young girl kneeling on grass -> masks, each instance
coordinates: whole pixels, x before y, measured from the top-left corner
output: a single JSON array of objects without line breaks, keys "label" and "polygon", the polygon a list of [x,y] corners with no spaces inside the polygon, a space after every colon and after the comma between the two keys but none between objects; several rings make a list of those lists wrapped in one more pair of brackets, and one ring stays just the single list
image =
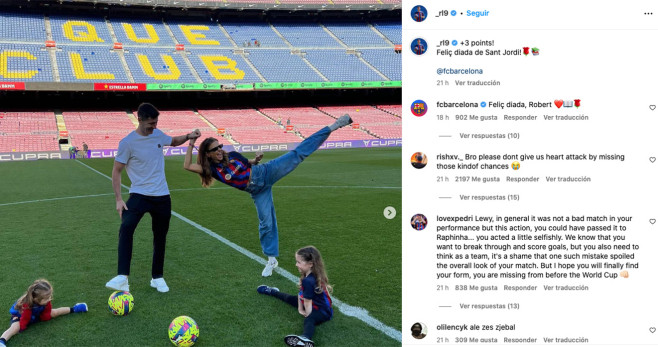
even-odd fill
[{"label": "young girl kneeling on grass", "polygon": [[73,312],[78,313],[88,311],[86,303],[79,303],[72,307],[63,307],[52,309],[51,301],[53,297],[53,289],[51,284],[45,279],[37,279],[27,290],[12,306],[10,310],[11,318],[11,326],[0,336],[0,346],[4,347],[9,339],[18,333],[23,331],[27,328],[29,324],[39,321],[46,321],[58,316],[65,315]]},{"label": "young girl kneeling on grass", "polygon": [[285,343],[289,346],[296,346],[313,347],[314,343],[312,339],[315,330],[315,326],[325,322],[331,319],[333,315],[332,303],[329,293],[333,290],[329,284],[324,264],[320,253],[314,246],[308,246],[298,250],[295,255],[296,265],[300,273],[299,292],[297,296],[280,292],[278,288],[270,287],[262,285],[257,288],[257,293],[273,296],[293,306],[298,308],[298,312],[305,317],[304,324],[304,331],[302,335],[289,335],[284,338]]}]

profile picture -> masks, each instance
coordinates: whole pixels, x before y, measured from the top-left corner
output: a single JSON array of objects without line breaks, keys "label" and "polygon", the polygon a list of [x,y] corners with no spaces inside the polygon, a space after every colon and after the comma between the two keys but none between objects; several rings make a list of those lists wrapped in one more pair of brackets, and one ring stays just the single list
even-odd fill
[{"label": "profile picture", "polygon": [[415,116],[420,117],[426,114],[427,112],[427,104],[422,100],[415,100],[411,105],[411,111]]},{"label": "profile picture", "polygon": [[419,339],[423,339],[427,334],[427,328],[425,324],[420,322],[417,322],[412,325],[411,330],[411,334],[414,338]]},{"label": "profile picture", "polygon": [[412,217],[411,222],[411,226],[416,230],[424,230],[427,225],[428,221],[426,217],[422,214],[417,214]]},{"label": "profile picture", "polygon": [[420,169],[424,168],[427,164],[428,160],[426,155],[421,152],[417,152],[412,155],[411,160],[411,165],[415,168]]},{"label": "profile picture", "polygon": [[412,41],[411,45],[411,49],[413,53],[417,55],[421,55],[425,53],[427,49],[427,43],[424,39],[420,38],[417,38]]},{"label": "profile picture", "polygon": [[412,19],[417,22],[421,22],[425,20],[427,17],[427,11],[425,7],[421,5],[417,5],[412,8],[411,15]]}]

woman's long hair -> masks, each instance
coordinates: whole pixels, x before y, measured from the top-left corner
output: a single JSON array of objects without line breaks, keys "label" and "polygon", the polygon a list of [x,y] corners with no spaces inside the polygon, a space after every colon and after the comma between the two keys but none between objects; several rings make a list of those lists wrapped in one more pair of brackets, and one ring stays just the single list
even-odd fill
[{"label": "woman's long hair", "polygon": [[209,157],[207,155],[210,145],[214,142],[218,141],[216,138],[210,137],[204,140],[198,148],[197,164],[201,166],[203,173],[199,174],[201,179],[201,183],[203,187],[207,187],[211,186],[214,182],[212,175],[212,170]]},{"label": "woman's long hair", "polygon": [[316,285],[315,292],[319,294],[326,288],[330,294],[333,290],[332,286],[329,284],[327,274],[323,260],[321,255],[318,249],[313,246],[307,246],[297,250],[296,254],[300,256],[304,261],[309,262],[313,264],[311,271],[316,279]]}]

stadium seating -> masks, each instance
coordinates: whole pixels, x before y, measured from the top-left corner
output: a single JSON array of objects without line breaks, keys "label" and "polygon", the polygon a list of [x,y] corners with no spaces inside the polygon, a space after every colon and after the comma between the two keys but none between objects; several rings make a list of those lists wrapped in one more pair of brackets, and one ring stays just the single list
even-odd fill
[{"label": "stadium seating", "polygon": [[[360,114],[356,112],[356,109],[373,109],[372,115],[382,111],[376,110],[369,106],[359,106],[357,107],[334,108],[330,107],[328,109],[335,112],[335,117],[330,117],[327,113],[322,111],[326,108],[317,109],[310,107],[278,108],[261,108],[260,111],[275,120],[281,119],[283,125],[287,124],[287,119],[290,119],[291,123],[294,127],[295,131],[298,131],[303,137],[307,137],[323,127],[333,123],[339,115],[346,113],[350,114],[355,122],[360,119],[366,119],[354,116]],[[346,127],[333,133],[329,140],[335,141],[350,140],[371,139],[376,138],[366,132],[359,129],[353,129],[350,127]],[[388,117],[383,121],[392,122]],[[342,113],[339,111],[346,111]],[[399,129],[399,122],[397,126]]]},{"label": "stadium seating", "polygon": [[2,135],[0,138],[0,153],[23,152],[55,151],[60,151],[56,135]]},{"label": "stadium seating", "polygon": [[[209,137],[213,137],[218,139],[220,143],[229,144],[230,142],[216,135],[216,129],[212,127],[207,123],[197,114],[191,110],[162,111],[161,109],[157,127],[166,134],[173,137],[189,133],[195,129],[199,129],[202,134],[201,138],[197,139],[196,146],[198,147],[205,138]],[[136,118],[138,113],[134,112]]]},{"label": "stadium seating", "polygon": [[300,142],[301,138],[291,133],[287,133],[280,127],[271,120],[252,109],[243,109],[200,110],[199,113],[219,129],[225,129],[232,139],[239,144],[256,144],[279,143],[289,143]]},{"label": "stadium seating", "polygon": [[124,53],[126,61],[135,81],[150,83],[198,83],[198,82],[192,71],[181,55],[181,54],[170,49],[160,48],[132,48]]},{"label": "stadium seating", "polygon": [[193,53],[188,57],[194,68],[202,79],[204,83],[248,83],[263,82],[245,60],[244,57],[238,54],[234,54],[230,51],[226,50],[214,50],[194,49],[196,50],[189,50]]},{"label": "stadium seating", "polygon": [[350,115],[355,124],[359,124],[360,129],[374,137],[381,138],[401,138],[401,119],[382,110],[371,106],[329,106],[327,107],[319,107],[318,109],[335,117],[346,113]]},{"label": "stadium seating", "polygon": [[[188,133],[196,128],[201,130],[202,136],[196,143],[197,147],[206,137],[213,137],[223,144],[271,144],[299,142],[321,128],[334,122],[336,118],[346,113],[350,114],[355,123],[359,124],[359,128],[346,127],[333,132],[329,141],[362,140],[378,138],[401,138],[401,118],[392,114],[401,113],[401,105],[383,105],[375,106],[362,105],[357,106],[292,107],[284,108],[248,108],[209,110],[199,110],[198,114],[191,110],[161,111],[158,124],[158,128],[170,136],[177,136]],[[0,153],[8,152],[39,151],[58,151],[58,129],[53,112],[0,112]],[[69,134],[69,143],[81,149],[83,142],[87,143],[90,149],[116,149],[120,140],[136,128],[126,111],[82,112],[63,111],[62,115],[66,129]],[[301,137],[294,133],[284,131],[288,119]],[[281,118],[281,126],[275,123]]]},{"label": "stadium seating", "polygon": [[124,111],[88,112],[71,112],[65,111],[62,114],[66,128],[69,133],[69,142],[72,146],[76,146],[81,150],[83,142],[87,143],[90,149],[116,149],[120,140],[135,129],[135,125]]},{"label": "stadium seating", "polygon": [[69,140],[69,145],[76,147],[80,150],[82,150],[83,143],[87,144],[89,149],[93,150],[102,149],[117,149],[119,142],[131,131],[126,131],[124,132],[108,132],[105,134],[99,134],[81,133],[71,134]]},{"label": "stadium seating", "polygon": [[43,15],[39,15],[11,13],[0,13],[0,40],[5,41],[12,41],[32,43],[39,43],[43,44],[47,38]]},{"label": "stadium seating", "polygon": [[[171,20],[165,23],[152,19],[143,20],[123,18],[79,17],[66,17],[54,15],[48,17],[56,47],[45,50],[45,17],[31,14],[0,13],[0,52],[9,52],[7,63],[8,74],[0,75],[0,81],[36,81],[118,83],[257,83],[266,82],[375,81],[401,79],[401,57],[393,53],[391,45],[381,34],[394,43],[401,43],[401,24],[394,21],[374,21],[372,27],[364,22],[326,20],[321,23],[312,21],[275,20],[271,23],[254,19],[243,21],[228,19],[219,21]],[[50,50],[55,50],[56,72],[51,61]],[[123,53],[114,49],[114,42],[123,43]],[[176,51],[174,44],[184,44],[184,50]],[[369,63],[377,72],[363,62]]]},{"label": "stadium seating", "polygon": [[371,140],[376,138],[366,132],[359,129],[354,129],[348,126],[337,130],[333,132],[330,136],[328,140],[331,141],[338,141],[359,140]]},{"label": "stadium seating", "polygon": [[402,106],[400,105],[377,105],[376,107],[391,114],[401,117],[402,115]]},{"label": "stadium seating", "polygon": [[222,31],[216,23],[209,21],[185,21],[174,20],[168,21],[168,25],[178,43],[183,44],[187,47],[199,47],[227,49],[233,48],[235,47]]},{"label": "stadium seating", "polygon": [[54,114],[51,112],[0,112],[0,134],[15,134],[19,133],[28,134],[33,134],[37,133],[46,134],[57,134],[57,127]]},{"label": "stadium seating", "polygon": [[111,20],[111,22],[117,41],[128,47],[133,46],[164,46],[171,47],[175,45],[174,41],[167,31],[164,24],[160,21],[135,20],[133,19],[121,18],[116,20]]},{"label": "stadium seating", "polygon": [[232,21],[223,20],[221,24],[238,46],[239,47],[245,47],[244,43],[248,43],[255,45],[257,40],[260,48],[287,48],[289,47],[284,40],[279,37],[272,29],[269,24],[264,22],[251,20],[234,22]]},{"label": "stadium seating", "polygon": [[353,47],[383,47],[390,46],[390,43],[386,42],[383,38],[369,27],[362,23],[358,23],[351,21],[336,21],[332,22],[324,21],[322,24],[344,43],[348,46]]},{"label": "stadium seating", "polygon": [[111,37],[106,21],[102,18],[98,17],[77,17],[49,16],[53,39],[58,45],[63,44],[86,45],[101,45],[109,48],[114,41]]},{"label": "stadium seating", "polygon": [[61,47],[61,51],[56,52],[61,82],[107,82],[126,83],[130,82],[124,69],[119,56],[116,52],[110,51],[109,47],[77,46],[68,45]]},{"label": "stadium seating", "polygon": [[401,27],[400,22],[388,21],[372,21],[373,26],[390,40],[394,44],[402,44],[402,31]]},{"label": "stadium seating", "polygon": [[401,127],[401,122],[397,122],[396,124],[371,124],[362,126],[368,133],[373,135],[379,138],[392,139],[402,138]]},{"label": "stadium seating", "polygon": [[386,123],[399,122],[401,119],[371,106],[326,106],[317,108],[320,110],[335,117],[338,117],[344,114],[349,114],[355,123],[358,123],[362,125],[372,123]]},{"label": "stadium seating", "polygon": [[[326,77],[331,81],[380,81],[384,79],[374,71],[360,61],[357,56],[349,54],[342,50],[310,50],[306,52],[305,58],[310,62]],[[340,65],[340,69],[335,67]]]},{"label": "stadium seating", "polygon": [[290,107],[288,108],[261,108],[258,110],[275,121],[281,119],[282,125],[287,125],[287,120],[290,119],[290,124],[296,127],[312,125],[319,126],[325,126],[334,122],[336,119],[331,117],[315,108],[311,107]]},{"label": "stadium seating", "polygon": [[0,112],[0,153],[17,152],[58,151],[59,147],[57,138],[58,133],[54,112]]},{"label": "stadium seating", "polygon": [[62,115],[67,129],[70,133],[81,132],[85,132],[90,133],[99,132],[101,133],[110,130],[119,130],[128,132],[134,130],[135,126],[126,113],[122,111],[109,112],[63,112]]},{"label": "stadium seating", "polygon": [[320,82],[325,80],[305,63],[300,56],[291,54],[289,50],[262,50],[254,49],[249,51],[247,57],[265,78],[269,82]]},{"label": "stadium seating", "polygon": [[[158,118],[158,123],[157,127],[164,132],[174,131],[179,135],[179,133],[188,133],[194,129],[210,130],[213,129],[191,110],[178,110],[176,111],[160,111],[160,115]],[[137,118],[137,112],[133,113]]]},{"label": "stadium seating", "polygon": [[361,57],[390,79],[394,81],[401,81],[402,76],[400,66],[400,54],[396,53],[392,50],[388,49],[364,49],[360,51]]},{"label": "stadium seating", "polygon": [[0,81],[21,81],[26,80],[38,82],[53,82],[54,80],[50,59],[47,52],[40,48],[44,45],[30,44],[10,44],[0,43],[0,52],[7,54],[6,67],[7,71],[0,74]]},{"label": "stadium seating", "polygon": [[329,48],[334,47],[338,48],[343,47],[331,35],[324,31],[322,27],[319,24],[311,22],[287,21],[276,21],[271,23],[286,39],[289,42],[295,47],[303,49],[306,48]]}]

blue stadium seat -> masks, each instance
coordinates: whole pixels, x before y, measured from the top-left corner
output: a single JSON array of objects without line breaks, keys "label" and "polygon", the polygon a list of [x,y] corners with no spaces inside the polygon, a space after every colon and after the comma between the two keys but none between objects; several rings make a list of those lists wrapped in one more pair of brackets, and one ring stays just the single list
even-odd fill
[{"label": "blue stadium seat", "polygon": [[287,48],[289,47],[272,29],[268,23],[256,21],[242,21],[236,22],[226,21],[222,21],[221,24],[229,34],[239,47],[244,47],[244,43],[249,42],[254,46],[255,40],[259,42],[261,48]]},{"label": "blue stadium seat", "polygon": [[305,57],[310,62],[325,76],[332,82],[353,81],[380,81],[384,79],[353,55],[346,54],[345,50],[308,50]]},{"label": "blue stadium seat", "polygon": [[44,16],[42,15],[20,14],[8,12],[0,12],[0,40],[9,41],[43,43],[47,40]]},{"label": "blue stadium seat", "polygon": [[54,81],[50,58],[47,51],[43,48],[45,44],[0,44],[0,53],[15,52],[7,55],[7,75],[0,75],[0,81],[19,81],[50,82]]},{"label": "blue stadium seat", "polygon": [[[194,68],[201,78],[204,83],[246,83],[263,82],[247,63],[242,56],[233,54],[231,50],[205,49],[198,48],[190,51],[191,53],[188,57]],[[211,65],[218,66],[225,66],[219,72],[227,77],[218,79],[213,75],[211,70],[203,63],[201,56],[212,56],[225,57],[229,59],[224,61],[213,61]],[[243,78],[237,78],[237,76],[228,76],[234,75],[240,71],[244,73]]]},{"label": "blue stadium seat", "polygon": [[[179,52],[175,52],[172,48],[168,49],[162,48],[148,48],[143,47],[139,48],[132,48],[124,53],[125,58],[131,72],[136,83],[198,83],[191,70]],[[162,77],[157,79],[149,75],[147,75],[139,61],[138,55],[147,57],[155,75]],[[174,63],[174,67],[166,63],[164,56],[170,57]],[[177,70],[180,76],[175,77]]]},{"label": "blue stadium seat", "polygon": [[[116,19],[111,19],[111,23],[118,42],[120,42],[125,46],[169,46],[174,47],[175,43],[167,31],[164,24],[160,21],[146,20],[137,20],[121,18]],[[132,30],[133,36],[129,37],[127,30]],[[153,32],[148,31],[152,27],[155,34],[152,38]],[[136,42],[133,38],[137,38],[141,42]]]},{"label": "blue stadium seat", "polygon": [[323,25],[348,46],[356,48],[361,47],[389,47],[392,45],[387,42],[380,36],[376,33],[365,23],[360,23],[340,21],[335,21],[331,22],[327,21],[323,21]]},{"label": "blue stadium seat", "polygon": [[[322,22],[277,20],[271,23],[293,47],[280,38],[268,23],[254,19],[243,21],[228,19],[222,22],[223,30],[216,22],[172,20],[165,24],[156,19],[134,19],[112,18],[111,23],[116,38],[112,38],[106,20],[100,17],[49,16],[53,37],[57,46],[56,55],[61,82],[131,82],[118,55],[112,48],[114,41],[123,43],[125,60],[136,83],[198,83],[194,69],[204,83],[263,83],[259,73],[268,82],[320,82],[325,80],[298,55],[291,54],[291,50],[300,50],[308,62],[332,82],[351,81],[380,81],[385,79],[353,54],[347,54],[346,49],[334,36],[338,37],[348,48],[357,50],[365,61],[391,80],[401,80],[401,56],[394,53],[391,44],[364,22],[329,20]],[[3,81],[54,81],[49,53],[43,48],[46,37],[43,16],[0,12],[0,40],[5,41],[0,46],[1,52],[14,51],[13,56],[8,57],[8,73],[0,77]],[[401,43],[401,26],[398,21],[373,21],[373,26],[394,43]],[[175,43],[185,44],[185,52],[175,51]],[[209,68],[200,57],[209,57]],[[145,71],[144,66],[148,67],[149,62],[153,71]],[[170,27],[175,39],[171,37],[166,25]],[[233,53],[245,49],[245,55]],[[189,59],[192,69],[185,60],[183,54]],[[142,65],[139,56],[147,57]],[[248,48],[243,47],[245,42],[252,43]],[[256,40],[260,43],[259,47],[253,46]]]},{"label": "blue stadium seat", "polygon": [[[100,82],[128,83],[130,82],[121,63],[119,56],[108,47],[76,46],[69,45],[65,46],[61,46],[62,50],[56,53],[61,82]],[[80,60],[78,63],[82,65],[82,71],[78,64],[78,76],[75,71],[73,61],[78,55]],[[94,76],[96,74],[103,74]]]},{"label": "blue stadium seat", "polygon": [[390,21],[372,21],[373,26],[383,34],[391,41],[395,44],[402,44],[402,31],[400,22]]},{"label": "blue stadium seat", "polygon": [[276,21],[271,23],[295,48],[322,48],[343,47],[334,38],[324,31],[322,27],[316,23],[308,22],[300,22]]},{"label": "blue stadium seat", "polygon": [[59,46],[61,44],[86,45],[102,45],[110,47],[114,41],[111,37],[107,24],[103,18],[97,17],[75,17],[49,16],[53,38]]},{"label": "blue stadium seat", "polygon": [[401,54],[396,53],[393,49],[389,48],[387,49],[366,49],[360,50],[361,54],[361,57],[390,79],[396,81],[401,81]]},{"label": "blue stadium seat", "polygon": [[254,49],[249,51],[248,58],[252,63],[265,78],[269,82],[320,82],[325,80],[311,68],[297,55],[292,55],[289,50],[264,50]]},{"label": "blue stadium seat", "polygon": [[[196,22],[192,21],[179,21],[173,20],[167,22],[178,43],[184,44],[186,48],[203,47],[234,48],[230,41],[216,23],[208,21],[200,21]],[[208,42],[206,43],[192,43],[188,38],[189,35],[198,42]],[[200,28],[192,28],[195,26],[202,27]],[[186,27],[187,33],[182,27]]]}]

